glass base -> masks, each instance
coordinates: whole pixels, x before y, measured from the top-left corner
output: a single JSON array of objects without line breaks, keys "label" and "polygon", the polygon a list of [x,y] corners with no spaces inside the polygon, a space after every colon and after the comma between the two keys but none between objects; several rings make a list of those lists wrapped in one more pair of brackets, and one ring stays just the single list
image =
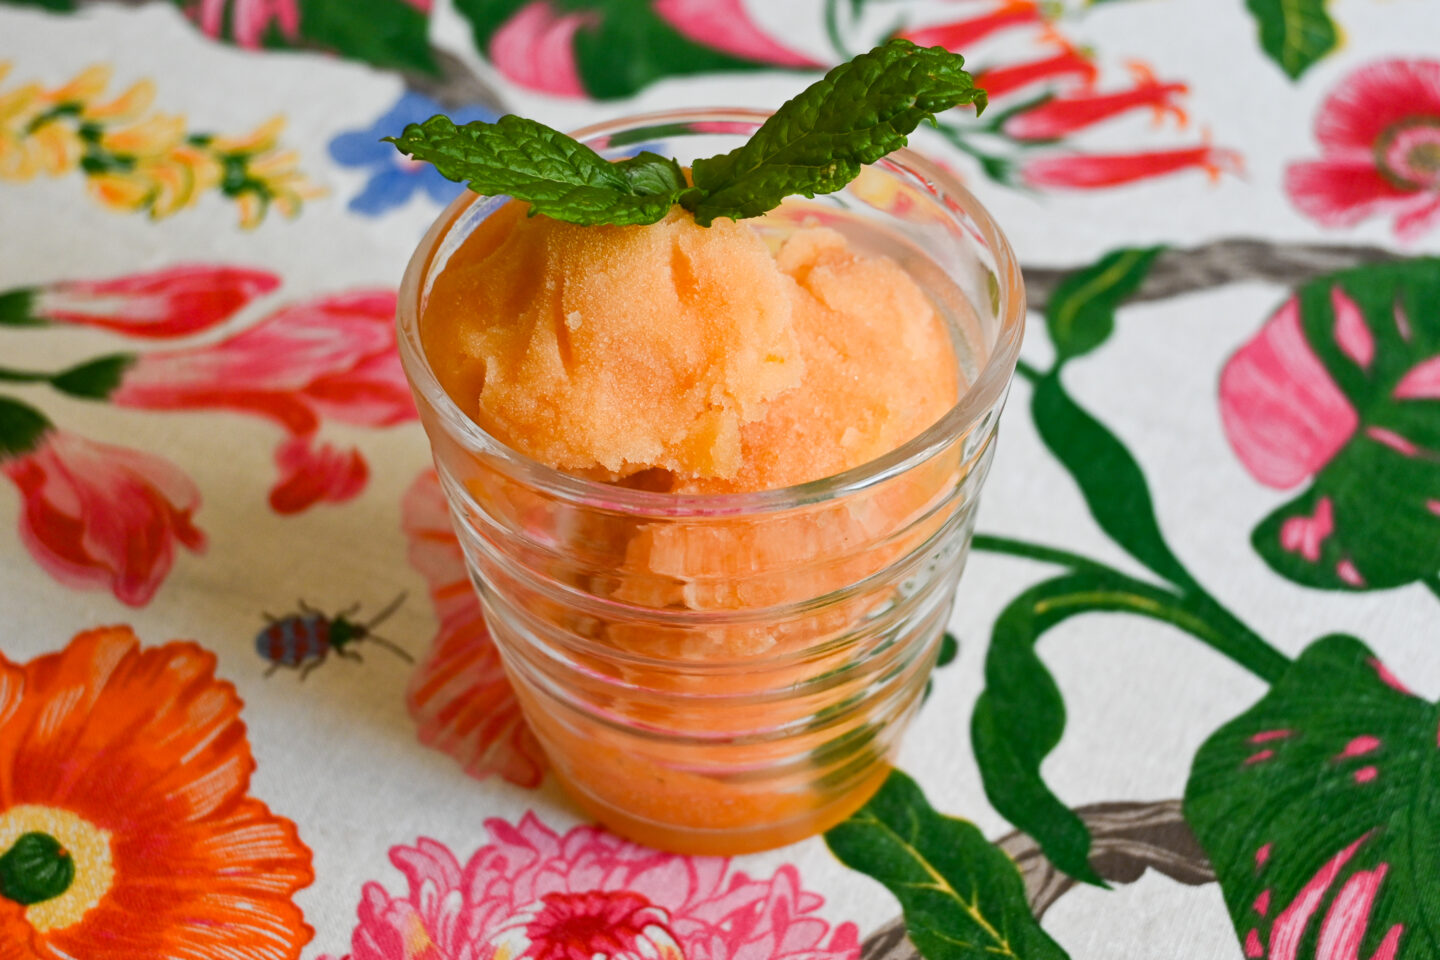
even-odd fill
[{"label": "glass base", "polygon": [[[686,798],[686,819],[703,822],[712,813],[726,825],[711,828],[660,821],[635,814],[636,803],[626,801],[625,809],[599,797],[572,781],[557,765],[552,771],[568,795],[590,816],[615,833],[645,846],[681,854],[725,856],[759,852],[781,847],[824,832],[850,816],[872,797],[890,773],[890,765],[880,761],[863,779],[843,793],[819,796],[814,793],[782,797],[776,794],[735,797],[719,784],[708,801],[690,793]],[[781,812],[791,812],[790,816],[775,817]]]}]

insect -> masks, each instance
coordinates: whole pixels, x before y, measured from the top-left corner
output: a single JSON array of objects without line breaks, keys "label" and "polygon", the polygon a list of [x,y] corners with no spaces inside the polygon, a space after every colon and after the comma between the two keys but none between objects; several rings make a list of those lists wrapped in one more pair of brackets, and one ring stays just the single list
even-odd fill
[{"label": "insect", "polygon": [[301,681],[313,670],[324,662],[331,652],[341,657],[362,662],[360,654],[351,648],[362,641],[379,644],[408,662],[414,662],[411,655],[396,644],[373,633],[374,628],[397,611],[408,595],[402,592],[376,615],[362,624],[351,619],[358,611],[359,603],[331,617],[301,601],[297,604],[300,612],[280,617],[264,614],[268,624],[256,635],[255,642],[257,653],[272,664],[264,676],[269,676],[282,667],[299,669]]}]

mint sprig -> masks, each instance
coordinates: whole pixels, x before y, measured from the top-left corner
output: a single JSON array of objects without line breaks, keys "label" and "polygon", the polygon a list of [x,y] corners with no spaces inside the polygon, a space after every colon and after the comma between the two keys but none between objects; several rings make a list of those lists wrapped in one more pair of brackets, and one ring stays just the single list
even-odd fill
[{"label": "mint sprig", "polygon": [[704,227],[719,218],[737,219],[760,216],[791,195],[813,196],[840,190],[860,173],[861,167],[901,147],[919,123],[961,103],[974,103],[979,114],[986,106],[986,94],[963,69],[964,58],[939,47],[923,48],[897,37],[831,70],[824,78],[781,106],[743,146],[723,155],[695,161],[690,186],[678,162],[649,152],[611,163],[585,145],[539,122],[509,115],[493,123],[477,121],[459,127],[442,114],[406,127],[399,137],[384,138],[415,159],[431,162],[441,174],[486,195],[506,194],[530,204],[531,211],[576,224],[647,224],[659,220],[678,202]]}]

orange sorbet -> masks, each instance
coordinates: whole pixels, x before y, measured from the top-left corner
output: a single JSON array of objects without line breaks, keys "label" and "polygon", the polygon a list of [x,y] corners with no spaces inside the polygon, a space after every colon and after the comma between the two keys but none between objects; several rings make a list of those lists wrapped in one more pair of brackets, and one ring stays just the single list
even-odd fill
[{"label": "orange sorbet", "polygon": [[523,217],[524,205],[512,202],[486,219],[451,258],[431,290],[421,327],[424,349],[440,381],[459,407],[505,443],[550,467],[611,482],[653,470],[632,483],[675,492],[729,493],[781,487],[833,475],[889,452],[936,421],[956,400],[960,384],[948,331],[924,293],[895,262],[852,252],[842,235],[828,228],[798,228],[775,254],[748,224],[722,220],[705,229],[679,209],[652,226],[576,226],[541,216]]}]

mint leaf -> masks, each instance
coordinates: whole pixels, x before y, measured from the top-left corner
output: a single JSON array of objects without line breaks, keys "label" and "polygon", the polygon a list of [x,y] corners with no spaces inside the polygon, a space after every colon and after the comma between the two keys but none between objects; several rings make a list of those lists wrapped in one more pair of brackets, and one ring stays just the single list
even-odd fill
[{"label": "mint leaf", "polygon": [[412,157],[432,163],[442,175],[485,195],[506,194],[529,203],[534,212],[576,224],[648,224],[662,219],[686,187],[677,163],[647,153],[620,164],[610,163],[587,146],[539,122],[508,114],[494,123],[477,121],[459,127],[442,114],[418,124],[409,124],[399,137],[384,138]]},{"label": "mint leaf", "polygon": [[722,156],[695,161],[693,175],[698,192],[687,195],[683,201],[699,223],[707,226],[718,217],[737,219],[762,215],[790,195],[814,196],[839,190],[859,174],[861,167],[906,144],[908,135],[920,122],[961,103],[974,103],[979,113],[986,104],[986,95],[963,69],[964,58],[938,47],[922,48],[904,39],[896,38],[831,70],[825,77],[779,108],[743,146]]}]

